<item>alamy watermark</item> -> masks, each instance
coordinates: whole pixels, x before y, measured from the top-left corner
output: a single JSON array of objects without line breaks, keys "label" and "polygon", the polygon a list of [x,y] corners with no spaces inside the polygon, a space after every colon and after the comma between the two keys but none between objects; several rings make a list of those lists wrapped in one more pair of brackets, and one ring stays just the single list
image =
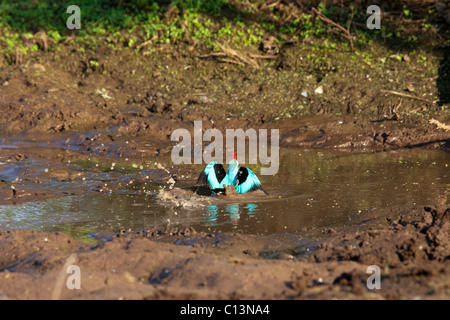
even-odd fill
[{"label": "alamy watermark", "polygon": [[[81,10],[79,6],[75,5],[69,5],[66,10],[67,14],[71,14],[66,21],[67,28],[71,30],[76,29],[81,29]],[[379,6],[375,5],[370,5],[367,9],[367,14],[370,14],[366,22],[367,28],[371,30],[376,29],[381,29],[381,10]]]},{"label": "alamy watermark", "polygon": [[77,290],[81,289],[81,270],[79,266],[75,264],[77,256],[74,252],[67,259],[56,281],[55,286],[53,290],[52,296],[52,300],[59,300],[65,283],[67,289],[72,290],[77,289]]},{"label": "alamy watermark", "polygon": [[72,15],[67,19],[66,24],[67,28],[71,30],[76,29],[81,29],[81,11],[79,6],[75,5],[71,5],[67,8],[66,12]]},{"label": "alamy watermark", "polygon": [[[233,159],[233,155],[235,150],[239,163],[258,164],[258,159],[261,166],[261,175],[274,175],[278,172],[279,166],[279,129],[270,129],[270,154],[269,156],[268,129],[262,129],[257,130],[249,128],[245,131],[242,129],[226,129],[225,133],[226,139],[226,147],[224,150],[224,137],[222,131],[215,129],[208,129],[203,134],[202,121],[194,121],[194,136],[193,141],[189,130],[183,128],[177,129],[171,134],[171,141],[181,141],[172,148],[171,156],[173,164],[207,164],[214,161],[220,163],[227,163]],[[250,158],[246,162],[246,141],[249,140],[248,154]],[[210,142],[203,151],[203,141]],[[224,162],[224,152],[227,156]],[[194,150],[192,150],[192,142],[194,146]],[[237,144],[235,149],[235,139]]]},{"label": "alamy watermark", "polygon": [[380,290],[381,288],[381,268],[375,265],[372,265],[367,268],[366,273],[372,275],[366,280],[366,285],[369,290]]},{"label": "alamy watermark", "polygon": [[79,266],[75,265],[69,265],[67,268],[66,273],[71,275],[67,278],[66,283],[66,287],[70,290],[77,289],[81,289],[81,270]]},{"label": "alamy watermark", "polygon": [[372,30],[375,29],[381,29],[381,10],[379,6],[375,5],[372,5],[367,8],[367,14],[371,14],[371,16],[367,19],[367,23],[366,24],[368,29]]}]

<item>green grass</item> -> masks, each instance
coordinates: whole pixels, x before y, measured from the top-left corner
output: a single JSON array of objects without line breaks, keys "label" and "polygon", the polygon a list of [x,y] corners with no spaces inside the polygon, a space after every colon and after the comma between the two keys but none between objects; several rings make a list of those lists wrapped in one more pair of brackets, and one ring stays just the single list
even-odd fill
[{"label": "green grass", "polygon": [[[66,25],[66,19],[71,15],[66,13],[66,9],[69,3],[61,1],[41,1],[27,0],[15,2],[0,0],[0,35],[1,53],[13,55],[18,51],[25,54],[32,50],[38,50],[39,44],[30,47],[23,43],[24,38],[34,39],[37,32],[44,31],[52,44],[58,43],[65,40],[71,36],[76,35],[78,43],[96,47],[102,41],[115,44],[119,43],[131,48],[135,47],[139,44],[156,37],[155,43],[166,44],[172,44],[182,40],[201,43],[213,48],[216,40],[235,42],[240,46],[247,46],[256,44],[260,42],[264,33],[262,28],[255,26],[248,26],[240,20],[237,15],[226,18],[221,15],[225,9],[229,10],[230,6],[225,0],[173,0],[169,6],[164,2],[136,0],[126,2],[98,0],[81,0],[70,2],[79,6],[81,10],[81,30],[67,30]],[[171,9],[174,14],[168,14]],[[171,18],[166,18],[167,13]]]},{"label": "green grass", "polygon": [[[117,49],[130,48],[136,51],[145,50],[139,45],[143,43],[152,44],[145,49],[150,53],[158,45],[172,45],[180,42],[202,45],[210,49],[219,50],[215,41],[226,42],[238,49],[251,47],[258,49],[264,38],[275,36],[277,43],[282,44],[293,41],[299,43],[313,39],[324,41],[324,49],[330,52],[334,52],[338,43],[347,48],[347,40],[331,32],[329,26],[308,11],[289,13],[289,7],[284,13],[272,8],[261,11],[254,9],[265,1],[259,0],[244,1],[240,0],[187,0],[157,1],[135,0],[128,1],[88,0],[65,1],[47,0],[0,0],[0,54],[6,56],[8,61],[13,62],[16,51],[24,55],[44,48],[37,32],[45,31],[49,49],[73,36],[81,50],[86,50],[82,47],[95,48],[104,42]],[[420,14],[409,9],[402,9],[406,20],[401,26],[395,25],[395,19],[384,19],[381,30],[372,31],[360,26],[365,24],[367,17],[364,8],[354,8],[354,21],[359,27],[352,30],[356,49],[363,50],[372,45],[374,41],[385,43],[387,47],[415,48],[423,38],[430,37],[421,30],[413,34],[406,32],[405,27],[415,19],[422,19],[425,30],[431,30],[432,22],[437,13],[433,11]],[[323,14],[345,27],[350,23],[351,2],[345,7],[330,5],[317,1],[311,1]],[[76,4],[81,8],[81,30],[67,30],[66,21],[70,15],[66,11],[67,6]]]}]

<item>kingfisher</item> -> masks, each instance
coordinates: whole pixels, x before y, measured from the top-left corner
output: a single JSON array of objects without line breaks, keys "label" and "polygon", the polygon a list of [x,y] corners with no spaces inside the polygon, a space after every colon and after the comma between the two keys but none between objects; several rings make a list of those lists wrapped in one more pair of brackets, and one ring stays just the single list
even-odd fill
[{"label": "kingfisher", "polygon": [[209,185],[214,194],[220,195],[225,193],[227,187],[233,186],[236,192],[240,194],[261,190],[267,195],[267,194],[257,176],[249,169],[245,167],[240,167],[236,156],[236,152],[234,152],[234,158],[229,162],[228,169],[226,172],[222,164],[220,164],[215,161],[209,163],[206,167],[200,174],[197,181],[197,185]]}]

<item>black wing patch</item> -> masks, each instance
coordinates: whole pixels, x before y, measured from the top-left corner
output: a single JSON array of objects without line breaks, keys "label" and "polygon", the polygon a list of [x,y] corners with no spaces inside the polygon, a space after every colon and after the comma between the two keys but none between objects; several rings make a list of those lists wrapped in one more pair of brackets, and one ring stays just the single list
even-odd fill
[{"label": "black wing patch", "polygon": [[208,183],[207,178],[208,178],[204,170],[200,173],[200,174],[197,180],[197,185],[207,185]]},{"label": "black wing patch", "polygon": [[249,174],[248,171],[249,170],[245,167],[240,167],[237,178],[238,184],[239,185],[243,184],[247,179]]},{"label": "black wing patch", "polygon": [[222,164],[215,164],[214,167],[215,174],[218,182],[221,183],[226,176],[226,172]]},{"label": "black wing patch", "polygon": [[[226,174],[226,172],[222,164],[217,164],[216,162],[213,167],[214,172],[219,183],[225,178]],[[197,180],[197,185],[209,185],[208,178],[209,171],[208,173],[206,172],[208,168],[207,166],[200,174]]]},{"label": "black wing patch", "polygon": [[267,191],[264,189],[262,185],[255,185],[255,187],[254,185],[250,191],[252,192],[257,190],[261,190],[262,191],[267,195],[269,195]]},{"label": "black wing patch", "polygon": [[266,195],[269,195],[266,191],[261,184],[259,185],[255,185],[250,189],[250,193],[251,192],[259,190],[263,191]]}]

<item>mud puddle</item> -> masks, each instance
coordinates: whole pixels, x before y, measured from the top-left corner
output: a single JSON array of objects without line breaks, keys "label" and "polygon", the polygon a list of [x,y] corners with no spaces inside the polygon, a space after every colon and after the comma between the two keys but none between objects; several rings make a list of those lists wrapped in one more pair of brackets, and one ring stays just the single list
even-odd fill
[{"label": "mud puddle", "polygon": [[[32,190],[24,202],[0,205],[0,229],[30,229],[42,231],[62,231],[78,239],[87,239],[95,232],[120,228],[133,229],[167,226],[187,226],[203,232],[231,232],[267,235],[301,232],[310,228],[337,227],[360,222],[364,212],[377,209],[406,206],[419,206],[431,203],[449,204],[450,184],[449,169],[450,157],[447,153],[419,150],[408,150],[387,152],[354,154],[312,150],[282,149],[280,153],[280,169],[276,176],[259,176],[269,196],[253,194],[235,198],[213,198],[197,195],[193,196],[195,180],[202,166],[186,166],[184,175],[178,175],[174,190],[159,191],[164,182],[154,183],[161,174],[142,166],[134,166],[132,171],[105,169],[101,161],[96,163],[70,150],[54,148],[50,151],[41,146],[39,152],[52,160],[51,165],[42,159],[32,159],[36,149],[27,149],[28,158],[11,159],[11,154],[18,155],[23,150],[15,145],[9,145],[1,152],[0,175],[4,189],[9,190],[9,184],[16,181],[15,189]],[[41,200],[38,195],[46,192],[48,196]],[[258,176],[259,167],[250,166]],[[48,174],[44,174],[47,167],[53,168]],[[37,182],[33,176],[40,176]]]}]

